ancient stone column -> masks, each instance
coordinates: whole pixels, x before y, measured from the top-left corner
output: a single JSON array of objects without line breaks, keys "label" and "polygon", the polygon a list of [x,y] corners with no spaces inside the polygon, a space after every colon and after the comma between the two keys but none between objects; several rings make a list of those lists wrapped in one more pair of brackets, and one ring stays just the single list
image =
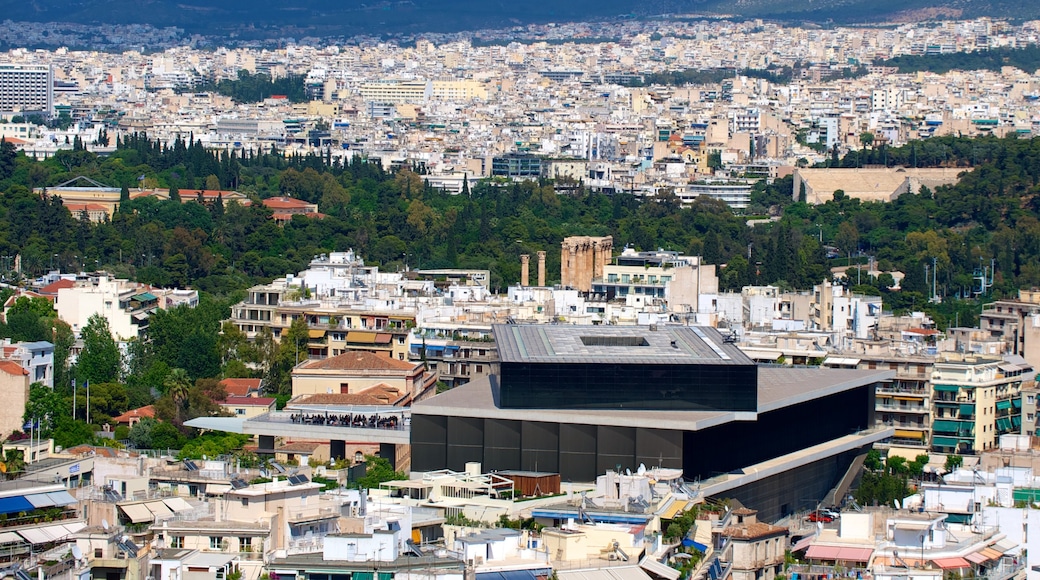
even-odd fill
[{"label": "ancient stone column", "polygon": [[567,238],[562,242],[561,261],[561,285],[564,287],[575,287],[574,279],[575,270],[577,259],[576,254],[577,248],[572,238]]},{"label": "ancient stone column", "polygon": [[520,282],[523,287],[529,287],[529,261],[530,257],[529,254],[520,254],[521,266],[521,277]]},{"label": "ancient stone column", "polygon": [[545,269],[546,251],[538,251],[537,254],[538,263],[537,264],[537,283],[539,287],[545,287]]}]

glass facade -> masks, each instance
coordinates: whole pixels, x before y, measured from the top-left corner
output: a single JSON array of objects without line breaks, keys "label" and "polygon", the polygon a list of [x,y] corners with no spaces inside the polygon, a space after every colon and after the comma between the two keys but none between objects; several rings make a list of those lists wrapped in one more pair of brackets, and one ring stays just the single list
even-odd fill
[{"label": "glass facade", "polygon": [[516,363],[502,362],[500,374],[500,404],[502,408],[605,409],[725,411],[757,411],[757,369],[754,365],[712,364],[698,365],[690,364]]}]

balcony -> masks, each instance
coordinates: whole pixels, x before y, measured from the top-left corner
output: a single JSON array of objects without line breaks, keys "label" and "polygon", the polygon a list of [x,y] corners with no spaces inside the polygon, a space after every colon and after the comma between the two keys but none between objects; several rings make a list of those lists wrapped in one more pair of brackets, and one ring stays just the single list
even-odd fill
[{"label": "balcony", "polygon": [[885,404],[878,402],[875,406],[875,411],[880,411],[900,413],[912,413],[916,414],[923,413],[930,413],[930,408],[926,405],[905,405]]}]

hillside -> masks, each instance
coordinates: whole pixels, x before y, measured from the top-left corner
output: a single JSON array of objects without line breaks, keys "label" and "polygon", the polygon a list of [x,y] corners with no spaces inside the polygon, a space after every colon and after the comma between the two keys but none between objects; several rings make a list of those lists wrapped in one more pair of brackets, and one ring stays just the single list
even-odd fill
[{"label": "hillside", "polygon": [[989,16],[1025,19],[1040,17],[1040,5],[1022,0],[809,0],[742,0],[736,4],[725,0],[667,0],[650,4],[626,0],[574,0],[563,3],[535,0],[524,2],[457,0],[358,0],[301,0],[292,4],[265,0],[245,3],[228,0],[142,0],[40,0],[24,3],[2,0],[4,17],[17,21],[61,21],[91,24],[119,24],[146,23],[158,26],[179,26],[192,33],[228,35],[232,39],[256,38],[440,32],[507,27],[531,23],[604,20],[620,18],[644,18],[662,14],[764,18],[796,23],[809,22],[837,24]]}]

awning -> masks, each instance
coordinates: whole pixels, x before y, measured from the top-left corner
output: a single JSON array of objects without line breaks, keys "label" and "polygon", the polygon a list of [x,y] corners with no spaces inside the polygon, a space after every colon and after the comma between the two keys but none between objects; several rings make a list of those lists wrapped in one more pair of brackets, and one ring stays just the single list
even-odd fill
[{"label": "awning", "polygon": [[347,333],[346,341],[349,343],[360,343],[371,344],[375,342],[376,337],[376,333],[370,332],[351,331]]},{"label": "awning", "polygon": [[645,557],[640,563],[640,567],[651,574],[669,580],[677,580],[680,576],[680,571],[664,564],[651,557]]},{"label": "awning", "polygon": [[998,560],[1002,558],[1003,552],[992,547],[985,547],[980,553],[985,556],[990,560]]},{"label": "awning", "polygon": [[143,504],[128,504],[124,505],[119,505],[119,507],[133,523],[141,523],[154,521],[154,514]]},{"label": "awning", "polygon": [[1011,400],[1000,400],[996,402],[996,408],[999,410],[1007,410],[1011,408]]},{"label": "awning", "polygon": [[932,427],[934,432],[951,433],[956,433],[959,431],[960,423],[948,420],[935,420]]},{"label": "awning", "polygon": [[376,335],[375,342],[377,344],[389,344],[392,340],[392,335],[387,333],[380,333]]},{"label": "awning", "polygon": [[0,514],[10,514],[25,511],[32,511],[35,507],[23,496],[12,496],[10,497],[0,498]]},{"label": "awning", "polygon": [[78,500],[66,491],[61,491],[57,492],[51,492],[46,495],[53,501],[55,506],[65,506],[78,504]]},{"label": "awning", "polygon": [[980,552],[974,552],[963,557],[970,562],[977,564],[982,564],[990,560],[985,555]]},{"label": "awning", "polygon": [[173,511],[165,505],[165,503],[161,501],[155,501],[144,504],[154,515],[157,518],[161,516],[169,516],[173,515]]},{"label": "awning", "polygon": [[860,358],[832,357],[826,357],[821,366],[857,366],[860,362]]},{"label": "awning", "polygon": [[174,512],[190,511],[194,509],[190,504],[183,499],[178,497],[164,499],[163,502]]},{"label": "awning", "polygon": [[895,522],[895,527],[901,530],[907,530],[920,531],[927,530],[931,524],[927,522]]},{"label": "awning", "polygon": [[960,387],[956,385],[952,385],[934,384],[932,388],[936,391],[947,392],[955,392],[959,391]]},{"label": "awning", "polygon": [[683,500],[674,500],[660,516],[661,519],[670,520],[683,511],[689,503]]},{"label": "awning", "polygon": [[998,551],[1003,555],[1012,552],[1018,553],[1021,547],[1017,544],[1005,538],[991,545],[991,548]]},{"label": "awning", "polygon": [[925,433],[921,431],[901,430],[897,429],[893,435],[898,438],[917,439],[922,439]]},{"label": "awning", "polygon": [[308,334],[309,338],[313,339],[320,338],[324,337],[326,333],[326,330],[318,329],[309,329]]},{"label": "awning", "polygon": [[996,424],[999,430],[1003,431],[1011,429],[1011,423],[1010,419],[1005,417],[997,418]]},{"label": "awning", "polygon": [[960,557],[955,557],[953,558],[942,558],[934,559],[933,563],[944,570],[970,568],[971,566],[970,562]]},{"label": "awning", "polygon": [[221,495],[231,490],[231,486],[228,484],[216,484],[210,483],[206,485],[205,493],[212,495]]},{"label": "awning", "polygon": [[58,524],[43,527],[22,529],[17,532],[28,542],[34,544],[44,544],[61,540],[65,538],[72,533],[66,525]]},{"label": "awning", "polygon": [[809,547],[806,553],[806,558],[812,560],[818,560],[860,562],[868,562],[874,551],[872,548],[861,548],[832,546],[814,545]]},{"label": "awning", "polygon": [[919,402],[923,399],[920,397],[898,396],[893,396],[894,399],[900,401],[915,402]]},{"label": "awning", "polygon": [[52,507],[56,504],[54,502],[45,492],[40,494],[33,494],[25,496],[25,499],[31,503],[35,508],[40,509],[38,508]]},{"label": "awning", "polygon": [[17,543],[22,543],[24,540],[20,535],[15,532],[0,532],[0,545],[4,544]]},{"label": "awning", "polygon": [[1012,399],[1011,402],[1013,407],[1017,409],[1021,408],[1022,404],[1022,402],[1020,398],[1018,399]]},{"label": "awning", "polygon": [[932,440],[932,444],[936,446],[945,447],[956,447],[958,444],[958,439],[950,437],[945,437],[933,436]]},{"label": "awning", "polygon": [[816,538],[816,535],[810,535],[800,540],[791,547],[791,552],[798,552],[805,549],[809,547]]},{"label": "awning", "polygon": [[140,302],[148,301],[157,300],[156,296],[150,293],[146,292],[132,296],[130,300],[142,301]]},{"label": "awning", "polygon": [[959,414],[964,417],[970,416],[974,415],[974,404],[966,404],[962,403],[959,407]]}]

